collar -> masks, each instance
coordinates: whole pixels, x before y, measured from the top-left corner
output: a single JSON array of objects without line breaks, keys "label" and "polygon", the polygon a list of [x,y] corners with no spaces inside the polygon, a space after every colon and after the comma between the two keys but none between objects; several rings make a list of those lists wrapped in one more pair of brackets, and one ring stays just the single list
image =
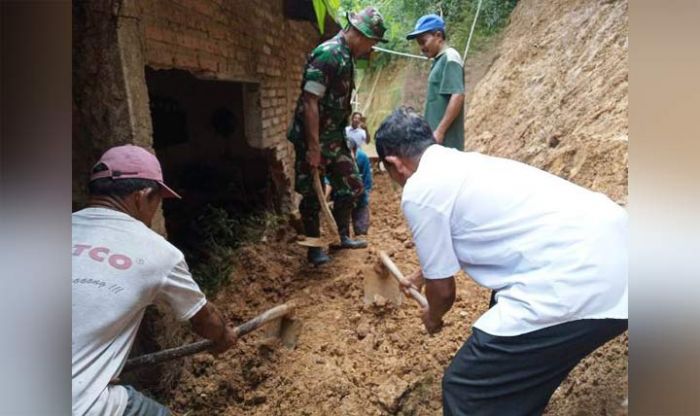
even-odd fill
[{"label": "collar", "polygon": [[429,161],[427,159],[431,158],[433,152],[442,146],[438,144],[433,144],[426,149],[421,156],[418,165],[413,173],[407,180],[405,186],[407,186],[411,179],[418,176],[421,171],[421,167],[426,165]]},{"label": "collar", "polygon": [[351,49],[350,48],[346,38],[343,35],[344,32],[345,31],[341,30],[336,34],[335,38],[337,38],[339,44],[347,51],[348,55],[352,57]]},{"label": "collar", "polygon": [[443,45],[440,51],[435,57],[434,59],[436,60],[440,57],[446,52],[449,47],[447,44],[448,43],[443,43]]}]

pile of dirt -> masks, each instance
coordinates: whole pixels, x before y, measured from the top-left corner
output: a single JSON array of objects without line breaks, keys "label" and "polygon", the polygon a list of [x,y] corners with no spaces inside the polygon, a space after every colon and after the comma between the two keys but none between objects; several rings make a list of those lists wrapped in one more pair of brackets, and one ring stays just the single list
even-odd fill
[{"label": "pile of dirt", "polygon": [[549,171],[593,190],[604,192],[619,203],[627,203],[628,98],[627,35],[627,0],[522,0],[515,8],[499,49],[499,55],[488,72],[479,82],[473,94],[465,123],[466,149],[517,159]]},{"label": "pile of dirt", "polygon": [[[376,263],[378,250],[386,250],[405,274],[419,266],[410,235],[400,211],[400,189],[390,184],[387,175],[378,175],[371,202],[373,220],[369,235],[370,249],[334,252],[332,263],[316,268],[306,265],[304,249],[294,244],[295,231],[287,230],[266,241],[241,248],[236,257],[236,270],[231,284],[213,300],[233,322],[239,323],[279,303],[294,299],[301,305],[295,315],[304,323],[296,347],[289,349],[276,342],[263,339],[261,330],[242,339],[237,347],[217,358],[204,354],[188,359],[165,401],[177,412],[191,416],[200,415],[441,415],[441,377],[451,358],[470,334],[471,325],[488,307],[489,293],[464,276],[458,277],[458,297],[453,310],[445,317],[446,327],[436,336],[428,336],[421,324],[418,307],[408,299],[399,308],[388,304],[363,305],[363,279]],[[586,415],[615,414],[624,396],[624,381],[626,370],[626,338],[610,344],[596,356],[586,360],[555,396],[547,415],[581,414]]]}]

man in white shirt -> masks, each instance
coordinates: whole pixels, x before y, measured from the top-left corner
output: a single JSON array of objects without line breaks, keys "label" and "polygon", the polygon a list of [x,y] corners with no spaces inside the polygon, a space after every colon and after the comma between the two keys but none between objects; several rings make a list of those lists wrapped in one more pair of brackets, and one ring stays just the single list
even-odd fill
[{"label": "man in white shirt", "polygon": [[346,139],[354,143],[355,148],[361,149],[363,144],[369,143],[367,132],[362,125],[362,113],[356,111],[352,113],[351,120],[351,124],[345,127],[345,131]]},{"label": "man in white shirt", "polygon": [[180,321],[189,320],[196,334],[215,341],[212,353],[222,353],[236,342],[235,332],[226,323],[220,312],[208,302],[190,274],[182,252],[149,228],[162,198],[180,198],[175,192],[165,185],[158,159],[146,150],[137,146],[126,145],[110,148],[93,168],[89,185],[90,200],[87,208],[74,213],[72,217],[72,410],[73,416],[96,415],[132,416],[171,415],[168,409],[129,386],[111,384],[119,375],[127,359],[146,307],[155,303],[167,303]]},{"label": "man in white shirt", "polygon": [[401,206],[412,233],[420,263],[421,269],[409,277],[411,284],[420,289],[424,283],[429,306],[422,314],[423,323],[430,334],[440,331],[444,314],[451,308],[456,295],[454,274],[462,269],[480,285],[496,291],[495,304],[474,323],[472,334],[456,355],[443,376],[443,406],[445,415],[524,415],[541,414],[555,389],[580,360],[604,343],[627,329],[627,216],[625,211],[605,196],[585,189],[546,172],[515,161],[455,150],[436,145],[429,125],[411,109],[399,108],[384,121],[374,137],[378,153],[393,180],[403,186]]}]

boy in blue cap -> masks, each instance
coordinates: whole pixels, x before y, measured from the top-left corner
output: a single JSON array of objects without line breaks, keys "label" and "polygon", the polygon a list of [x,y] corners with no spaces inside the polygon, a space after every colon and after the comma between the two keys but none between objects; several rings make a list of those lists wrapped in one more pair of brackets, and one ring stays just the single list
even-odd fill
[{"label": "boy in blue cap", "polygon": [[464,73],[462,60],[460,54],[453,48],[449,47],[446,41],[444,20],[436,14],[429,14],[419,18],[413,31],[406,36],[407,40],[415,39],[426,57],[434,59],[429,77],[424,117],[433,131],[436,142],[444,146],[464,151]]}]

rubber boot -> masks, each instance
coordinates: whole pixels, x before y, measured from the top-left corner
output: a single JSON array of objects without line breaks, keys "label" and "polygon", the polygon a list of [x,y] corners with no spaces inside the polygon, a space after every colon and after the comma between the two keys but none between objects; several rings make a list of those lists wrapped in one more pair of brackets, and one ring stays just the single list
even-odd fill
[{"label": "rubber boot", "polygon": [[358,249],[367,247],[367,242],[363,240],[357,240],[351,239],[349,235],[350,229],[350,218],[353,205],[353,201],[351,200],[339,200],[334,203],[333,215],[337,224],[341,242],[338,248],[343,249]]},{"label": "rubber boot", "polygon": [[[310,247],[307,251],[307,260],[315,266],[321,265],[330,261],[330,257],[319,247]],[[320,224],[318,214],[310,218],[305,217],[303,219],[306,236],[311,237],[320,237]]]}]

